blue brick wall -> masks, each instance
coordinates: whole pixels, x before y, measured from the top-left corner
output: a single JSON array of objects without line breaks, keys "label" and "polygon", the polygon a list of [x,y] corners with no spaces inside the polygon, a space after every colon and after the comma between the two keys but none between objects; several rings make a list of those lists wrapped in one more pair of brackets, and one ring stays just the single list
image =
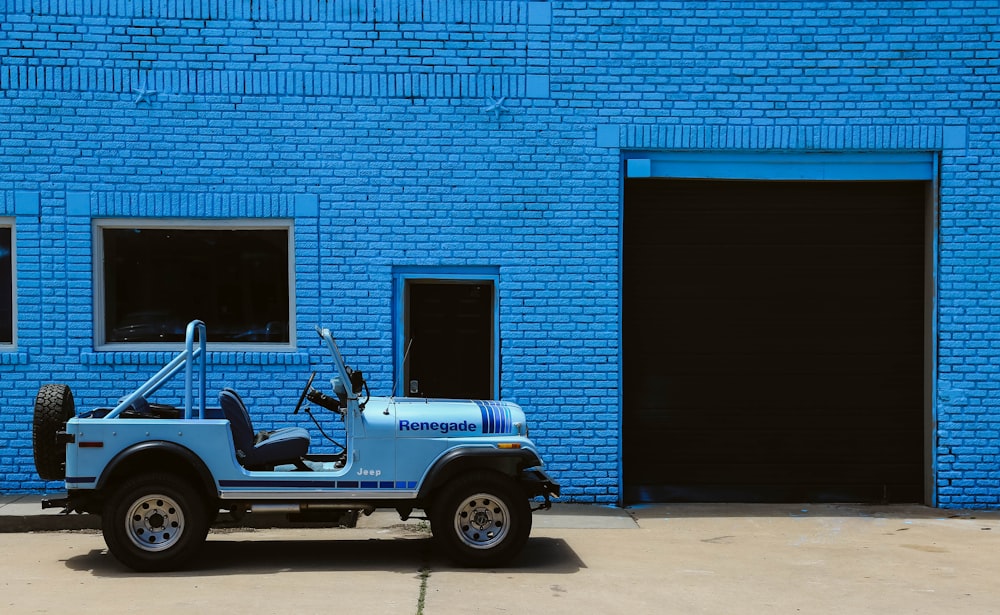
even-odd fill
[{"label": "blue brick wall", "polygon": [[232,383],[247,392],[257,415],[281,424],[312,365],[324,359],[309,330],[317,321],[330,324],[345,337],[345,351],[380,392],[392,384],[393,269],[408,266],[498,266],[503,397],[523,404],[532,422],[532,433],[573,501],[616,502],[619,496],[619,233],[623,152],[641,150],[932,151],[939,154],[938,346],[934,477],[939,505],[1000,508],[1000,378],[1000,299],[994,202],[1000,197],[998,1],[861,2],[550,2],[467,0],[282,0],[8,0],[0,5],[0,219],[14,219],[17,243],[17,347],[0,355],[0,487],[11,492],[41,490],[31,459],[30,408],[39,382],[71,382],[81,407],[103,404],[156,369],[161,353],[109,353],[94,351],[92,221],[104,217],[293,218],[299,348],[290,353],[220,353],[213,356],[213,388]]}]

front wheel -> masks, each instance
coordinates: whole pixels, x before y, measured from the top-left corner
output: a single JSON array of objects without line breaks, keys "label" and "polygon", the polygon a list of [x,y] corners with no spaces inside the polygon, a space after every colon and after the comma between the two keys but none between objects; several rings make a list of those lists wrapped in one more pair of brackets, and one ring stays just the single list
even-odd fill
[{"label": "front wheel", "polygon": [[467,566],[486,567],[503,565],[520,552],[527,540],[530,533],[532,519],[528,500],[510,477],[490,472],[476,472],[455,478],[447,484],[434,504],[430,515],[433,535],[445,554],[458,563]]},{"label": "front wheel", "polygon": [[149,474],[135,477],[127,481],[114,491],[108,501],[102,516],[102,528],[105,541],[113,556],[128,567],[141,572],[150,572],[172,570],[182,567],[201,549],[208,531],[208,521],[205,504],[196,489],[185,480],[170,474]]}]

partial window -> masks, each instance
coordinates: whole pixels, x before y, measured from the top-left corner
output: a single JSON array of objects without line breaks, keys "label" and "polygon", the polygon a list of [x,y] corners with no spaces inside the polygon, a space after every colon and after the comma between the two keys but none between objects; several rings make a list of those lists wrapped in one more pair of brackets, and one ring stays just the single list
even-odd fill
[{"label": "partial window", "polygon": [[278,228],[242,227],[234,220],[229,228],[177,226],[126,226],[108,223],[98,228],[97,234],[103,265],[98,274],[102,279],[99,318],[98,331],[106,344],[183,341],[186,323],[196,318],[206,322],[209,342],[272,344],[289,344],[292,301],[290,227],[286,225]]},{"label": "partial window", "polygon": [[0,344],[5,345],[13,344],[14,320],[14,277],[13,254],[13,230],[11,226],[0,226]]}]

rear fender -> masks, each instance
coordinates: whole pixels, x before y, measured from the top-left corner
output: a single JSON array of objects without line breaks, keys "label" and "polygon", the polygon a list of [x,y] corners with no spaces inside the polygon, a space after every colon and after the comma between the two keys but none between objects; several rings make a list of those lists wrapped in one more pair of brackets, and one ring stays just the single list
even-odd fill
[{"label": "rear fender", "polygon": [[210,471],[200,457],[189,449],[175,443],[166,441],[149,441],[133,445],[123,450],[110,460],[97,482],[96,489],[103,490],[111,487],[125,477],[149,471],[170,472],[186,477],[194,481],[196,487],[203,491],[209,497],[217,497],[218,491],[215,481]]}]

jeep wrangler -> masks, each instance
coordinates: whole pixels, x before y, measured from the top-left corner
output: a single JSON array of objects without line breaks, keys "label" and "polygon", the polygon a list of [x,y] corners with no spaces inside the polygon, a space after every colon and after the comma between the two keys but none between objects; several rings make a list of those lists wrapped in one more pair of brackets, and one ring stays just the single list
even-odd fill
[{"label": "jeep wrangler", "polygon": [[[300,393],[294,414],[307,402],[329,411],[330,420],[344,421],[344,443],[331,454],[310,454],[310,432],[300,426],[255,432],[248,409],[238,392],[227,387],[218,393],[218,406],[206,404],[206,326],[197,320],[187,325],[184,348],[149,380],[109,408],[98,408],[76,415],[72,392],[66,384],[44,384],[36,396],[33,420],[33,444],[36,469],[43,480],[65,481],[66,497],[43,500],[43,507],[100,515],[103,535],[112,556],[136,571],[164,571],[186,566],[198,552],[221,510],[237,516],[254,512],[285,513],[301,520],[371,512],[381,508],[395,509],[404,521],[418,508],[426,514],[435,542],[453,561],[468,566],[502,566],[520,551],[529,537],[532,510],[548,508],[561,489],[544,471],[521,408],[510,402],[371,397],[362,372],[347,367],[331,331],[316,327],[333,360],[330,395],[313,388],[314,371]],[[181,405],[153,404],[151,396],[172,378],[184,374]],[[328,438],[320,422],[313,417],[319,431]]]}]

